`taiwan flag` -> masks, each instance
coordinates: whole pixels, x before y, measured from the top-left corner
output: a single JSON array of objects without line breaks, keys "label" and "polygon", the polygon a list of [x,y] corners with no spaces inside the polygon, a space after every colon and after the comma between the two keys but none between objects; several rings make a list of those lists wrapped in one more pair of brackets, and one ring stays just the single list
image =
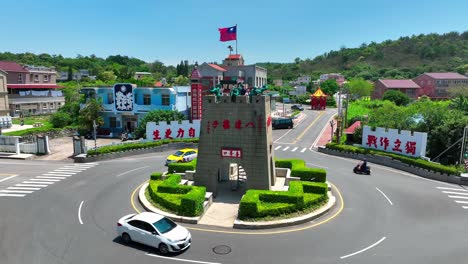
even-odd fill
[{"label": "taiwan flag", "polygon": [[220,36],[220,41],[224,42],[227,41],[237,40],[237,26],[232,26],[234,27],[223,28],[219,28]]}]

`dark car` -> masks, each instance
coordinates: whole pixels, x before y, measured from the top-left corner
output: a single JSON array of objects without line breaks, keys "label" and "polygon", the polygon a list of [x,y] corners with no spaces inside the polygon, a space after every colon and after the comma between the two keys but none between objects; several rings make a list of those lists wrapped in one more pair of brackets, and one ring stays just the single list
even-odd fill
[{"label": "dark car", "polygon": [[289,129],[293,128],[294,124],[292,118],[273,118],[272,121],[272,128],[275,129]]},{"label": "dark car", "polygon": [[301,105],[292,105],[291,108],[293,110],[303,111],[304,109],[305,108]]}]

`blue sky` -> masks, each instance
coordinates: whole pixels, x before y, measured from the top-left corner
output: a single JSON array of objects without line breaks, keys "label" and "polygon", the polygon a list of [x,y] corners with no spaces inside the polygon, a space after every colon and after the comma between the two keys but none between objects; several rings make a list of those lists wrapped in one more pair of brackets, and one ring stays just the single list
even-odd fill
[{"label": "blue sky", "polygon": [[243,55],[248,64],[260,62],[292,62],[298,57],[302,59],[311,58],[332,50],[337,50],[344,46],[350,48],[374,41],[378,43],[388,39],[397,39],[402,36],[433,33],[462,32],[468,30],[468,0],[352,0],[291,0],[287,1],[263,0],[238,0],[234,1],[214,0],[191,1],[187,0],[136,0],[132,1],[114,0],[40,0],[3,1],[1,8],[0,24],[2,28],[0,38],[0,52],[21,53],[25,52],[59,54],[65,57],[88,56],[92,54],[104,58],[110,55],[124,55],[150,62],[157,60],[167,65],[174,65],[186,59],[190,62],[220,62],[229,53],[227,45],[235,46],[235,41],[220,43],[218,27],[229,27],[237,24],[238,52]]}]

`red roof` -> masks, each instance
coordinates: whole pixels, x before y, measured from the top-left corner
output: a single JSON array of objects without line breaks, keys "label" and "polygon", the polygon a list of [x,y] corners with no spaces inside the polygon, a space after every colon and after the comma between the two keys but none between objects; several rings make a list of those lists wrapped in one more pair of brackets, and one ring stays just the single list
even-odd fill
[{"label": "red roof", "polygon": [[465,76],[458,73],[448,72],[444,72],[446,73],[423,73],[426,75],[435,79],[468,79],[468,77]]},{"label": "red roof", "polygon": [[422,88],[412,80],[408,79],[403,80],[391,79],[379,79],[380,82],[387,88],[401,89],[408,88]]},{"label": "red roof", "polygon": [[229,59],[240,59],[241,57],[241,55],[239,54],[231,54],[226,58]]},{"label": "red roof", "polygon": [[0,61],[0,69],[7,72],[29,72],[29,71],[25,69],[19,64],[15,62],[9,61]]},{"label": "red roof", "polygon": [[54,84],[7,84],[7,88],[17,88],[36,89],[50,89],[63,88],[63,86],[61,86]]},{"label": "red roof", "polygon": [[200,79],[202,77],[200,71],[196,68],[192,71],[191,75],[191,79]]},{"label": "red roof", "polygon": [[345,134],[353,134],[355,130],[361,126],[361,121],[355,121],[352,125],[345,130]]},{"label": "red roof", "polygon": [[210,66],[215,69],[219,71],[223,71],[223,72],[227,71],[227,70],[218,65],[214,64],[207,64]]}]

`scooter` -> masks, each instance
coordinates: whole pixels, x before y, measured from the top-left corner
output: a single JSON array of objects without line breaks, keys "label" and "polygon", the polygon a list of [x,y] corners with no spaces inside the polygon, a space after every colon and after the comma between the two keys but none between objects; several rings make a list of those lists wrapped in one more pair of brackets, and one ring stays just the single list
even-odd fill
[{"label": "scooter", "polygon": [[128,133],[124,132],[121,134],[121,141],[127,141],[128,139]]},{"label": "scooter", "polygon": [[366,166],[365,170],[361,170],[361,166],[362,162],[358,163],[353,169],[353,172],[357,174],[364,174],[369,175],[371,174],[371,170],[370,166]]}]

